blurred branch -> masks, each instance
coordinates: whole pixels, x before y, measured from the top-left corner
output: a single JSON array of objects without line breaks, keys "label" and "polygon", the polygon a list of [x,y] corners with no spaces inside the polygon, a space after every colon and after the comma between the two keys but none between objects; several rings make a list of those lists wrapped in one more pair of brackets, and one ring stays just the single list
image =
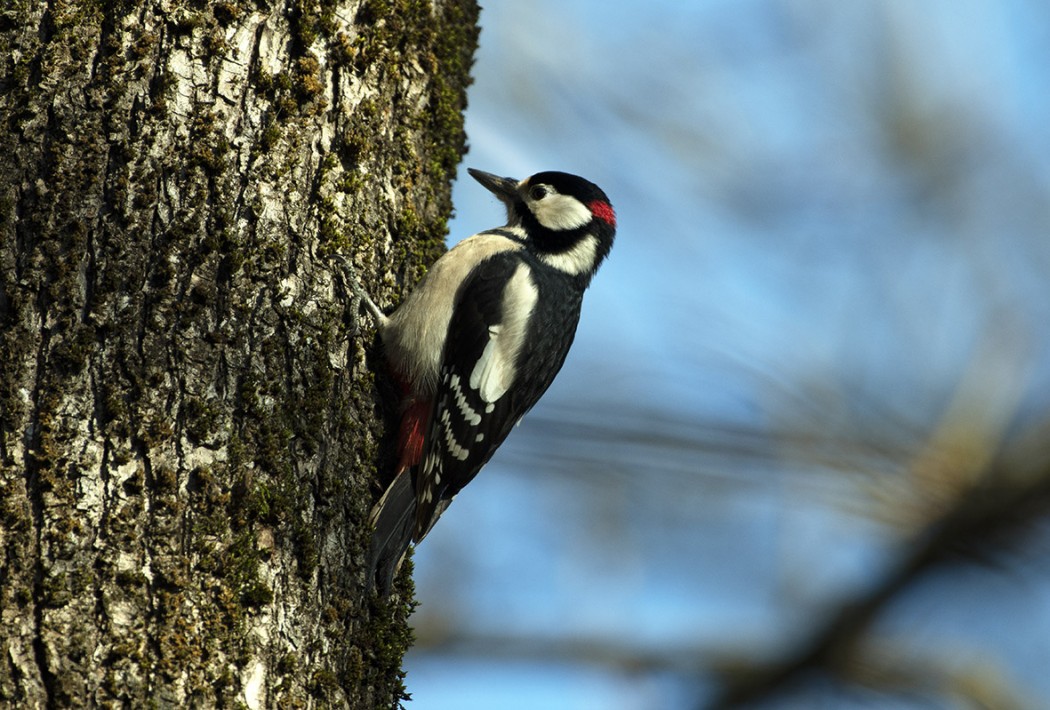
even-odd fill
[{"label": "blurred branch", "polygon": [[851,665],[854,670],[850,679],[855,685],[876,689],[887,695],[894,693],[911,697],[922,696],[959,699],[963,707],[1003,710],[1023,710],[1037,706],[1032,699],[1020,692],[998,660],[985,650],[933,649],[926,653],[914,653],[906,637],[901,639],[905,645],[894,641],[879,641],[865,644],[864,663]]},{"label": "blurred branch", "polygon": [[516,631],[501,633],[492,629],[481,631],[471,629],[465,624],[433,624],[414,628],[415,635],[414,654],[431,654],[443,658],[459,655],[467,658],[510,659],[516,662],[531,661],[572,665],[586,664],[621,673],[635,673],[677,671],[686,674],[698,667],[710,666],[716,656],[712,651],[699,647],[640,646],[634,639],[613,640],[603,636],[529,635]]},{"label": "blurred branch", "polygon": [[[988,469],[980,481],[958,500],[954,508],[919,534],[907,548],[897,566],[865,594],[841,605],[812,636],[788,656],[768,665],[733,669],[726,674],[731,677],[709,707],[714,709],[738,707],[765,699],[803,680],[808,672],[821,671],[840,676],[849,676],[850,657],[856,654],[862,637],[879,614],[922,576],[941,564],[961,557],[980,558],[993,546],[997,549],[1011,537],[1027,530],[1050,512],[1050,464],[1044,456],[1042,465],[1035,470],[1022,460],[999,460]],[[1019,475],[1019,469],[1032,475]]]},{"label": "blurred branch", "polygon": [[[849,470],[863,469],[869,460],[900,461],[913,455],[917,444],[903,436],[875,443],[857,438],[846,440],[841,436],[834,438],[819,430],[776,431],[751,423],[736,423],[707,419],[673,419],[665,413],[620,405],[618,414],[603,413],[598,422],[593,412],[565,406],[547,406],[527,418],[516,435],[515,446],[508,449],[520,464],[516,467],[534,476],[593,478],[597,485],[606,486],[612,476],[632,480],[644,469],[648,487],[658,486],[663,478],[678,491],[686,476],[692,484],[701,481],[739,486],[768,484],[769,477],[784,470],[786,445],[796,451],[823,452],[822,467]],[[793,473],[814,470],[814,461],[806,460]],[[814,476],[818,488],[823,487],[823,479]]]}]

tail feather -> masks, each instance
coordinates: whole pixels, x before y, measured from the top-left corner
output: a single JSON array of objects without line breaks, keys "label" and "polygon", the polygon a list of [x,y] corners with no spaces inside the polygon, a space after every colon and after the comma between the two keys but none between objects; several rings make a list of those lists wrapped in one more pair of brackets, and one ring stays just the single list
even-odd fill
[{"label": "tail feather", "polygon": [[415,531],[416,506],[415,493],[410,469],[405,469],[400,472],[373,508],[370,518],[374,531],[369,558],[369,583],[377,586],[380,593],[385,596],[389,594],[395,577],[411,542]]}]

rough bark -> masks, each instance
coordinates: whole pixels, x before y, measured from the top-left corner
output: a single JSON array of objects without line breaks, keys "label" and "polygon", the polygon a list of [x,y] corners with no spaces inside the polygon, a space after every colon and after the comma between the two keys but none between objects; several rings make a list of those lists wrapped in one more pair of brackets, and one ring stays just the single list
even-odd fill
[{"label": "rough bark", "polygon": [[384,604],[365,592],[366,515],[389,463],[390,398],[370,330],[351,309],[333,251],[352,257],[384,302],[413,281],[443,248],[451,179],[464,148],[461,111],[477,32],[474,0],[140,2],[13,0],[0,11],[0,644],[0,704],[24,707],[158,706],[313,706],[390,707],[402,697],[400,659],[409,641],[410,580],[402,574],[399,601]]}]

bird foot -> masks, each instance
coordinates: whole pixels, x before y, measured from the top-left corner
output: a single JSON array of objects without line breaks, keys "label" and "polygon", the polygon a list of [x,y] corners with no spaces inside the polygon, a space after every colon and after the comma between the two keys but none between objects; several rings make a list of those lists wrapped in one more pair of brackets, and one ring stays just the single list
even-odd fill
[{"label": "bird foot", "polygon": [[378,323],[382,323],[386,320],[386,316],[370,296],[361,283],[360,279],[355,268],[349,259],[338,253],[333,255],[341,262],[344,270],[343,275],[345,284],[353,294],[355,298],[362,302],[376,319]]}]

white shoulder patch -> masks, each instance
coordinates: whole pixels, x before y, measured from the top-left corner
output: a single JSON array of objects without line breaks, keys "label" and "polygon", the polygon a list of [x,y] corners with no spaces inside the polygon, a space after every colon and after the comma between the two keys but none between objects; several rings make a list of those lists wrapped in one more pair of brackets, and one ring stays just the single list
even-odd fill
[{"label": "white shoulder patch", "polygon": [[478,391],[483,401],[490,404],[502,397],[513,384],[516,373],[516,360],[524,342],[529,321],[539,295],[528,266],[522,262],[508,281],[503,293],[503,322],[489,327],[489,340],[471,373],[469,381],[470,387]]},{"label": "white shoulder patch", "polygon": [[570,249],[564,252],[552,254],[548,253],[540,254],[539,258],[550,266],[569,275],[575,276],[591,271],[597,259],[598,242],[596,236],[589,235]]}]

